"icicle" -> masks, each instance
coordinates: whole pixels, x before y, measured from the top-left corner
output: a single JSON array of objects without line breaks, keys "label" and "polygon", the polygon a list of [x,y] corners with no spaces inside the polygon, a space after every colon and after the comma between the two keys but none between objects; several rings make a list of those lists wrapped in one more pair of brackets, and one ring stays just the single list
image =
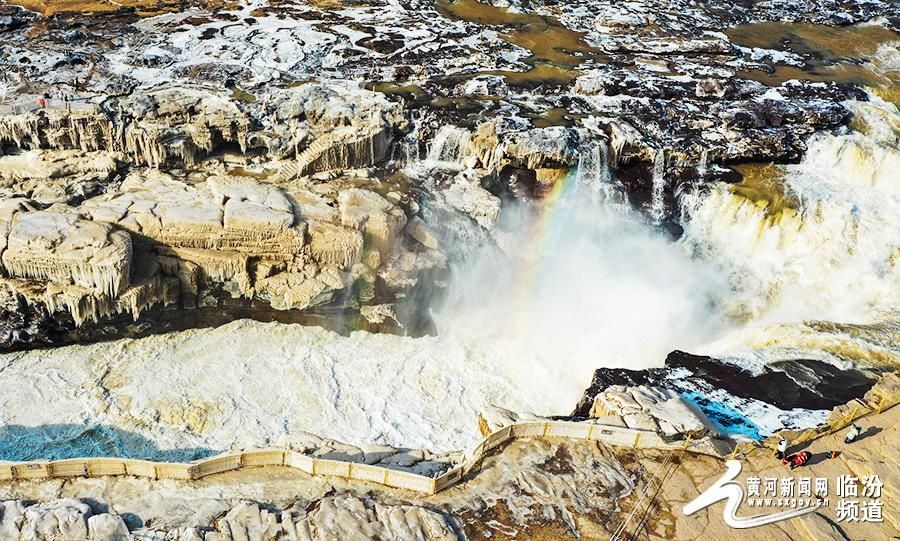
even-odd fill
[{"label": "icicle", "polygon": [[237,284],[242,295],[251,296],[253,291],[252,284],[248,269],[249,255],[240,253],[212,250],[177,248],[172,248],[171,252],[177,257],[197,265],[206,279],[216,282],[225,282],[232,281]]},{"label": "icicle", "polygon": [[177,278],[163,278],[155,274],[151,279],[128,289],[116,300],[115,309],[118,313],[129,312],[136,321],[142,312],[151,307],[160,303],[166,306],[176,302],[179,297],[180,284]]},{"label": "icicle", "polygon": [[129,280],[132,251],[131,237],[126,232],[114,230],[111,226],[83,220],[73,213],[45,210],[18,213],[13,221],[3,258],[3,265],[9,275],[14,277],[47,280],[62,285],[74,284],[113,297],[126,288]]},{"label": "icicle", "polygon": [[656,154],[652,174],[651,209],[651,218],[654,223],[658,224],[663,221],[665,213],[665,191],[667,184],[665,176],[666,159],[664,149],[659,149]]}]

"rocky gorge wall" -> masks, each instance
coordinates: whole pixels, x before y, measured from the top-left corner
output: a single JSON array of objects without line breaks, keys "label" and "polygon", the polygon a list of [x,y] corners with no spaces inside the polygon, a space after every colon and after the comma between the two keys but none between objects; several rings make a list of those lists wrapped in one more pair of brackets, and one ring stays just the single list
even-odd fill
[{"label": "rocky gorge wall", "polygon": [[[603,417],[607,423],[674,436],[686,411],[701,412],[721,436],[755,439],[825,423],[833,406],[858,397],[900,364],[897,321],[898,239],[897,5],[879,0],[732,3],[667,1],[543,3],[451,1],[251,2],[133,5],[90,15],[55,4],[40,14],[0,4],[0,374],[3,378],[0,460],[97,455],[187,461],[234,449],[280,446],[432,474],[458,461],[455,451],[478,439],[475,427],[499,428],[510,419]],[[657,452],[533,440],[487,458],[479,477],[432,501],[308,478],[292,473],[236,472],[194,487],[127,477],[2,485],[0,527],[32,537],[59,533],[117,539],[134,530],[183,539],[302,538],[604,538],[636,503],[636,486],[664,460]],[[693,466],[644,527],[659,539],[694,530],[666,513],[701,484],[715,465],[694,455]],[[772,537],[844,535],[821,516]],[[30,505],[22,500],[87,496],[114,502],[110,509],[76,500]],[[865,449],[878,469],[887,463]]]},{"label": "rocky gorge wall", "polygon": [[[139,20],[125,11],[83,22],[63,12],[44,20],[29,12],[4,7],[4,69],[0,115],[0,161],[7,235],[2,254],[6,312],[3,344],[9,348],[87,338],[101,319],[126,324],[117,314],[139,315],[151,307],[191,308],[212,303],[209,291],[224,290],[228,296],[260,301],[277,310],[302,310],[326,304],[382,325],[386,321],[421,329],[423,299],[436,296],[458,242],[439,242],[441,230],[461,228],[447,223],[473,221],[490,237],[503,199],[540,199],[574,172],[593,168],[626,202],[645,209],[651,220],[678,233],[680,212],[675,196],[735,175],[720,165],[750,161],[798,161],[811,134],[846,124],[851,115],[843,100],[866,98],[859,87],[841,82],[761,81],[734,76],[742,71],[801,65],[814,57],[746,49],[717,31],[723,25],[766,20],[777,12],[744,7],[730,12],[681,4],[617,7],[600,3],[580,12],[571,7],[514,11],[487,4],[359,4],[342,11],[302,4],[279,7],[252,3],[177,11]],[[540,28],[566,47],[530,46],[523,28]],[[865,13],[890,15],[888,6],[873,5],[875,11],[845,10],[840,25],[865,20]],[[811,6],[790,20],[820,22],[820,11]],[[109,246],[88,257],[78,245]],[[436,223],[434,200],[450,208]],[[701,32],[695,36],[682,25],[688,18]],[[386,21],[383,29],[370,23],[375,12]],[[662,13],[676,14],[680,23],[666,23]],[[440,40],[467,39],[463,48]]]}]

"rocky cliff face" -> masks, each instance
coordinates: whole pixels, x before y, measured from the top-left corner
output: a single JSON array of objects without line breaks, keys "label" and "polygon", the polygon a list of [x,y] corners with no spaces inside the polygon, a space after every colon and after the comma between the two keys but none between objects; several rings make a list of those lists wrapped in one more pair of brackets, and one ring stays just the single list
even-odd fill
[{"label": "rocky cliff face", "polygon": [[[898,367],[896,170],[898,165],[897,50],[900,4],[875,0],[827,0],[736,2],[669,0],[536,2],[453,0],[294,1],[66,3],[25,0],[0,5],[0,351],[129,337],[138,339],[0,355],[0,372],[16,393],[5,403],[8,446],[38,456],[51,444],[86,455],[97,451],[189,458],[228,448],[297,443],[307,430],[353,442],[322,451],[424,473],[442,470],[453,458],[401,447],[469,444],[469,421],[489,403],[675,434],[711,432],[754,438],[826,421],[829,409],[864,393],[880,375]],[[664,458],[658,452],[534,440],[512,444],[458,488],[426,500],[329,481],[269,472],[227,475],[197,487],[126,478],[0,485],[0,539],[121,539],[129,534],[192,540],[410,538],[422,539],[605,538],[625,520]],[[670,512],[708,481],[714,458],[687,456],[686,467],[640,523],[647,538],[726,536],[711,511],[703,533]],[[413,339],[349,332],[361,329],[419,336],[436,330],[431,311],[447,299],[450,279],[483,248],[504,264],[473,274],[482,286],[442,336]],[[585,367],[658,364],[676,340],[703,345],[719,335],[694,330],[736,323],[717,357],[673,352],[662,369],[599,369],[575,411],[571,384]],[[842,459],[851,471],[892,471],[895,430]],[[767,531],[774,538],[844,536],[843,530],[817,514],[801,524]],[[543,246],[557,244],[554,280],[579,287],[536,291]],[[568,222],[562,233],[579,241],[568,245],[552,234],[557,215],[582,213],[602,219]],[[481,416],[482,427],[499,427],[517,415],[497,407]],[[241,319],[319,324],[341,332],[256,322]],[[514,232],[509,224],[530,211],[535,225]],[[34,405],[52,394],[59,404],[35,413]],[[658,331],[664,352],[642,347]],[[522,307],[521,291],[543,297]],[[143,338],[189,327],[218,327]],[[373,376],[386,392],[372,395]],[[596,258],[566,258],[584,250]]]},{"label": "rocky cliff face", "polygon": [[810,133],[844,124],[850,116],[842,100],[866,98],[854,84],[780,80],[779,70],[816,63],[816,55],[800,46],[792,54],[745,47],[721,33],[722,26],[779,20],[847,25],[877,14],[894,15],[897,7],[875,2],[834,6],[810,2],[799,10],[772,3],[723,7],[675,3],[529,5],[458,2],[356,3],[338,10],[327,5],[244,3],[178,10],[143,19],[127,9],[84,19],[61,10],[47,19],[9,6],[1,8],[0,175],[3,186],[3,347],[10,348],[90,336],[89,327],[109,320],[119,327],[154,306],[187,309],[212,303],[211,291],[263,302],[276,310],[307,310],[321,305],[349,310],[422,329],[397,302],[434,295],[450,255],[434,230],[461,228],[447,222],[472,220],[488,235],[496,223],[502,198],[541,198],[574,170],[604,178],[611,191],[677,232],[677,195],[713,180],[740,178],[721,166],[739,161],[798,161]]},{"label": "rocky cliff face", "polygon": [[[9,306],[35,306],[46,315],[67,311],[76,327],[126,311],[135,318],[153,305],[198,306],[198,295],[212,287],[223,288],[236,297],[262,299],[279,310],[302,309],[330,302],[349,305],[372,304],[378,272],[398,273],[388,297],[401,294],[421,277],[446,265],[435,244],[427,247],[406,232],[407,214],[416,215],[407,196],[367,176],[365,169],[385,160],[392,134],[404,120],[399,108],[379,94],[336,83],[328,85],[310,84],[273,98],[273,132],[247,133],[250,118],[231,101],[188,88],[156,89],[148,94],[131,94],[121,110],[129,113],[115,116],[94,108],[86,112],[58,111],[55,119],[40,113],[8,116],[4,140],[27,151],[0,158],[7,185],[3,263]],[[245,153],[260,146],[271,161],[290,156],[257,174],[228,171],[218,159],[196,164],[195,159],[233,143]],[[29,341],[42,330],[12,324],[7,331],[7,346]],[[410,230],[427,239],[427,226],[421,222]],[[390,268],[401,256],[407,260],[404,269]],[[144,168],[164,163],[175,169]]]}]

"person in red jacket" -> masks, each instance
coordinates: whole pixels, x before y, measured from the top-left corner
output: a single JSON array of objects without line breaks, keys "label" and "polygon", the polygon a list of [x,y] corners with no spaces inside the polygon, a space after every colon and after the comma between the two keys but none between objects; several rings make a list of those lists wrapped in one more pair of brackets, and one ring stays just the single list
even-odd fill
[{"label": "person in red jacket", "polygon": [[789,465],[792,470],[798,467],[805,465],[809,460],[812,454],[806,451],[801,451],[787,456],[782,459],[782,464]]}]

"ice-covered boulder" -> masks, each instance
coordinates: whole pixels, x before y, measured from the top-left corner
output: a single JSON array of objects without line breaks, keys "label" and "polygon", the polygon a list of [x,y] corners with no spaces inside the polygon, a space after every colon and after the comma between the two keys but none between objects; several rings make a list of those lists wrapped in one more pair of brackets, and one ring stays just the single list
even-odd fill
[{"label": "ice-covered boulder", "polygon": [[85,152],[78,150],[52,151],[42,150],[31,150],[24,152],[0,157],[0,196],[6,198],[25,197],[41,204],[66,203],[70,204],[103,191],[118,168],[121,155],[107,151],[93,152]]},{"label": "ice-covered boulder", "polygon": [[296,162],[283,169],[281,175],[285,178],[338,169],[351,169],[370,166],[386,159],[394,130],[406,123],[402,107],[387,100],[383,94],[363,89],[351,83],[328,82],[324,83],[311,83],[273,93],[270,98],[275,113],[273,131],[275,136],[263,136],[271,154],[284,157],[296,154]]},{"label": "ice-covered boulder", "polygon": [[0,501],[0,538],[14,540],[19,538],[20,531],[25,519],[25,506],[22,501],[12,500]]},{"label": "ice-covered boulder", "polygon": [[541,417],[528,413],[519,413],[494,405],[486,406],[479,414],[478,421],[480,432],[485,436],[513,424],[520,422],[545,421],[550,420],[545,417]]},{"label": "ice-covered boulder", "polygon": [[102,513],[88,517],[88,525],[89,541],[121,541],[127,539],[129,535],[128,529],[124,521],[120,516],[107,513]]},{"label": "ice-covered boulder", "polygon": [[491,193],[481,185],[479,180],[470,178],[463,174],[456,176],[452,183],[445,189],[441,193],[449,206],[467,215],[484,228],[490,231],[494,229],[500,214],[501,202],[499,198]]},{"label": "ice-covered boulder", "polygon": [[76,499],[61,499],[27,507],[24,513],[24,520],[21,527],[21,538],[31,541],[53,541],[57,539],[88,540],[88,520],[92,514],[91,508],[86,504]]},{"label": "ice-covered boulder", "polygon": [[366,239],[371,241],[371,246],[365,246],[379,251],[382,257],[386,256],[390,251],[394,241],[407,222],[406,214],[402,210],[380,195],[370,190],[354,189],[347,189],[341,191],[338,197],[341,221],[343,226],[361,231]]},{"label": "ice-covered boulder", "polygon": [[212,176],[203,184],[192,186],[157,170],[131,174],[122,184],[119,191],[86,201],[81,208],[98,221],[111,223],[166,247],[175,247],[238,251],[255,255],[290,259],[299,253],[304,244],[305,225],[297,221],[291,204],[283,192],[276,187],[246,178]]},{"label": "ice-covered boulder", "polygon": [[518,166],[536,170],[547,167],[558,167],[573,166],[577,164],[578,158],[577,150],[578,144],[577,131],[563,127],[547,127],[512,134],[505,146],[506,158]]},{"label": "ice-covered boulder", "polygon": [[9,276],[20,278],[46,280],[62,285],[73,285],[93,290],[114,297],[123,291],[129,284],[132,253],[131,237],[125,232],[106,224],[86,219],[69,207],[55,206],[47,210],[16,213],[12,218],[5,250],[2,256],[3,268]]},{"label": "ice-covered boulder", "polygon": [[336,292],[342,290],[350,284],[347,274],[332,267],[314,270],[311,276],[303,273],[291,272],[280,273],[258,281],[256,285],[256,290],[258,295],[269,302],[274,309],[302,309],[328,302]]},{"label": "ice-covered boulder", "polygon": [[321,499],[318,508],[309,515],[307,520],[313,539],[320,541],[332,540],[371,539],[418,539],[424,541],[454,541],[458,539],[451,525],[443,514],[423,507],[407,505],[371,504],[353,496],[345,496]]},{"label": "ice-covered boulder", "polygon": [[711,425],[702,413],[693,408],[675,392],[655,387],[641,386],[628,387],[620,385],[613,385],[596,395],[590,413],[591,417],[600,418],[612,415],[620,416],[629,428],[657,431],[666,436],[690,435],[695,437],[704,434],[711,429]]},{"label": "ice-covered boulder", "polygon": [[276,513],[260,508],[258,504],[249,502],[240,502],[229,511],[226,515],[215,522],[215,526],[226,539],[238,540],[276,539],[281,532],[281,526],[278,522]]}]

